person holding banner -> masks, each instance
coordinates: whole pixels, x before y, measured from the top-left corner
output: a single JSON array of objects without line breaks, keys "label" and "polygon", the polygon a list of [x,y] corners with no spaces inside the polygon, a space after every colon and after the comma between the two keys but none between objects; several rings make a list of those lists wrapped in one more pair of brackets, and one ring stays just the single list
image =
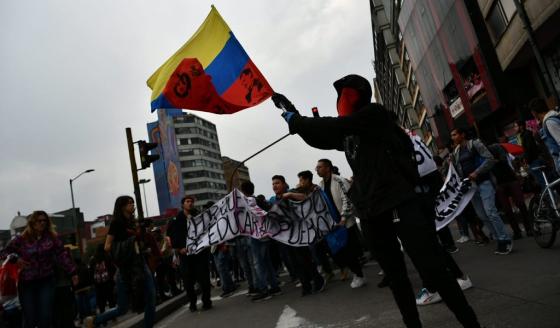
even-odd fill
[{"label": "person holding banner", "polygon": [[332,173],[333,165],[329,159],[320,159],[316,166],[317,173],[322,179],[319,184],[321,188],[325,193],[332,204],[340,219],[339,225],[344,226],[348,231],[348,239],[347,244],[343,249],[333,256],[340,267],[349,267],[354,275],[353,279],[351,283],[351,288],[358,288],[364,286],[366,283],[360,261],[358,251],[361,246],[359,243],[359,233],[353,206],[347,194],[351,184],[345,179]]},{"label": "person holding banner", "polygon": [[477,183],[478,187],[471,201],[478,217],[482,220],[497,241],[497,247],[494,253],[498,255],[507,255],[513,250],[513,243],[511,238],[506,231],[505,226],[496,207],[495,200],[496,191],[491,180],[491,170],[497,161],[492,154],[487,148],[479,139],[469,140],[466,137],[466,130],[459,128],[455,128],[451,133],[451,138],[455,145],[452,157],[455,166],[459,175],[464,179],[468,179]]},{"label": "person holding banner", "polygon": [[[311,252],[310,247],[290,247],[290,258],[293,259],[302,287],[302,296],[305,296],[314,293],[322,292],[324,290],[326,283],[324,278],[318,272],[316,263],[314,263]],[[318,186],[314,185],[312,181],[313,176],[310,171],[303,171],[298,174],[299,182],[299,186],[281,195],[282,201],[295,201],[297,202],[305,200]]]},{"label": "person holding banner", "polygon": [[[261,239],[250,238],[250,249],[252,253],[253,263],[255,274],[255,294],[252,298],[252,301],[257,302],[268,300],[273,296],[277,296],[282,294],[277,276],[271,258],[271,245],[272,241],[269,237]],[[257,202],[254,196],[254,185],[251,183],[243,185],[242,191],[249,201],[254,202],[255,206]]]},{"label": "person holding banner", "polygon": [[197,296],[194,286],[197,281],[202,291],[202,296],[203,310],[208,310],[212,308],[211,296],[210,292],[211,286],[210,282],[209,261],[210,251],[208,247],[196,254],[189,254],[187,250],[186,240],[189,229],[189,220],[197,214],[194,205],[195,200],[193,196],[186,196],[181,199],[182,209],[175,218],[171,219],[168,224],[167,235],[170,237],[171,245],[179,257],[180,263],[180,271],[183,278],[190,311],[197,312]]},{"label": "person holding banner", "polygon": [[353,183],[349,191],[350,198],[360,214],[361,222],[371,226],[366,237],[374,243],[379,264],[390,278],[390,286],[406,327],[422,327],[412,288],[400,246],[399,239],[419,272],[433,284],[457,319],[465,327],[480,327],[477,317],[454,278],[449,273],[440,252],[441,248],[437,239],[434,221],[425,219],[421,202],[414,189],[419,179],[413,145],[404,131],[393,122],[382,105],[371,102],[372,92],[369,82],[363,76],[349,75],[333,83],[338,95],[337,104],[338,117],[309,118],[301,116],[293,104],[284,95],[274,94],[272,98],[276,106],[285,110],[282,116],[289,126],[290,133],[299,134],[306,143],[315,148],[344,150],[348,162],[353,172]]}]

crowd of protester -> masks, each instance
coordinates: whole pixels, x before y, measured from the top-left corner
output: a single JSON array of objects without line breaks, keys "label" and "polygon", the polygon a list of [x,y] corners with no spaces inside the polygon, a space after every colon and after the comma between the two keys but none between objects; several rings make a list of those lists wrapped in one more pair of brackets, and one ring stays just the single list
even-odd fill
[{"label": "crowd of protester", "polygon": [[[255,196],[255,186],[250,182],[244,182],[238,187],[251,203],[267,211],[278,202],[297,202],[305,200],[314,191],[321,189],[331,207],[337,226],[333,233],[347,233],[347,242],[339,249],[332,249],[325,237],[306,247],[288,246],[270,238],[256,239],[243,235],[193,254],[187,250],[186,239],[190,219],[214,204],[209,202],[202,209],[195,208],[195,197],[185,196],[181,201],[181,210],[163,227],[152,227],[149,221],[136,221],[134,199],[126,195],[115,200],[113,215],[105,243],[98,245],[90,259],[74,258],[58,237],[51,219],[44,211],[35,211],[29,216],[26,228],[0,252],[3,262],[0,287],[3,306],[3,322],[9,327],[75,327],[81,323],[90,328],[105,325],[131,310],[144,314],[144,327],[153,327],[156,304],[185,293],[185,303],[193,313],[199,310],[197,299],[200,294],[203,311],[212,309],[211,289],[216,288],[223,299],[241,291],[239,286],[246,283],[247,288],[244,292],[253,303],[281,296],[284,284],[293,284],[300,289],[303,297],[321,293],[333,279],[349,280],[349,288],[360,288],[367,283],[363,266],[371,257],[381,263],[384,276],[377,287],[391,287],[406,322],[414,312],[401,294],[412,286],[401,269],[403,252],[427,265],[432,260],[421,253],[406,248],[408,243],[427,242],[442,260],[442,272],[419,270],[423,285],[416,297],[416,306],[438,303],[445,297],[464,309],[457,312],[463,323],[477,319],[460,291],[474,286],[471,279],[455,262],[452,255],[460,249],[455,245],[473,241],[482,247],[494,240],[496,244],[495,255],[507,255],[513,251],[513,240],[532,235],[531,216],[525,201],[525,194],[540,190],[543,186],[542,178],[533,170],[549,163],[548,174],[557,175],[558,152],[549,144],[560,141],[560,119],[547,128],[546,120],[558,114],[547,109],[542,101],[534,101],[530,106],[534,114],[545,127],[543,138],[527,130],[522,122],[515,123],[525,153],[512,157],[500,143],[487,145],[477,138],[469,139],[467,131],[457,128],[450,133],[454,145],[434,158],[439,169],[422,178],[416,189],[419,212],[432,222],[421,229],[432,229],[436,245],[417,236],[404,236],[401,243],[381,234],[389,228],[372,225],[372,221],[364,221],[348,194],[354,179],[342,177],[329,159],[318,159],[315,169],[319,181],[315,184],[313,172],[305,170],[298,174],[295,188],[290,188],[284,176],[274,174],[271,180],[273,196],[268,199],[262,194]],[[442,185],[447,169],[452,163],[462,178],[475,181],[478,187],[471,202],[457,219],[459,238],[455,241],[448,226],[436,232],[433,225],[435,199]],[[405,221],[419,213],[405,213],[394,214],[392,220]],[[20,301],[22,314],[18,316],[11,311],[14,299]]]}]

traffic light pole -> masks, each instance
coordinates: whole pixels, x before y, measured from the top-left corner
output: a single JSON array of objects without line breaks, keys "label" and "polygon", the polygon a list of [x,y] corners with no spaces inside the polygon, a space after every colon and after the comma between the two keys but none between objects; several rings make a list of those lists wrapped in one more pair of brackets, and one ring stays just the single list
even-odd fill
[{"label": "traffic light pole", "polygon": [[126,132],[129,155],[133,182],[136,205],[139,220],[143,220],[144,216],[141,196],[137,171],[137,168],[134,151],[134,144],[133,142],[131,128],[126,128]]}]

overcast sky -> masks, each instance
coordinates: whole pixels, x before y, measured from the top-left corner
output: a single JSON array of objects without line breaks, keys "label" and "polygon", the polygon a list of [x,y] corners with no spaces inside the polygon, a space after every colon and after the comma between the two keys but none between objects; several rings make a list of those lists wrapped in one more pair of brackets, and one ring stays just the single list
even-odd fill
[{"label": "overcast sky", "polygon": [[[288,96],[303,114],[311,116],[310,107],[317,106],[322,116],[335,116],[336,95],[331,82],[350,73],[360,74],[371,80],[373,76],[373,48],[368,0],[194,1],[101,0],[33,1],[4,0],[0,2],[0,91],[2,122],[0,134],[0,229],[6,229],[18,211],[25,215],[38,208],[53,212],[71,208],[69,179],[92,167],[95,172],[84,175],[74,182],[76,204],[89,220],[111,212],[116,196],[133,193],[124,127],[131,127],[135,140],[147,138],[146,123],[157,118],[150,112],[150,90],[146,85],[146,79],[196,31],[214,3],[240,42],[275,90]],[[278,110],[269,100],[256,107],[231,115],[222,116],[193,112],[217,125],[222,154],[240,161],[289,131]],[[341,168],[342,175],[350,176],[351,172],[341,152],[313,150],[297,136],[290,137],[247,163],[258,194],[272,195],[270,176],[282,173],[291,185],[295,185],[298,171],[314,168],[318,158],[328,157]],[[153,179],[146,187],[149,215],[157,214],[158,209],[152,170],[140,171],[140,177]]]}]

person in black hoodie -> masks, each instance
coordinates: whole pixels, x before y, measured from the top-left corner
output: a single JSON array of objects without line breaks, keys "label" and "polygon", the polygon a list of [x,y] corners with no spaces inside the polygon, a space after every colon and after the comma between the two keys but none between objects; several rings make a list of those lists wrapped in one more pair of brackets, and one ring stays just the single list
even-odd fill
[{"label": "person in black hoodie", "polygon": [[415,189],[419,179],[412,143],[404,131],[393,122],[382,105],[371,102],[372,93],[370,83],[359,75],[349,75],[333,83],[338,94],[337,103],[338,117],[307,118],[300,115],[292,103],[282,94],[274,94],[272,98],[276,106],[285,110],[282,115],[289,125],[290,133],[299,135],[312,147],[323,149],[336,149],[344,152],[354,175],[353,183],[349,195],[360,214],[361,222],[372,226],[365,238],[372,239],[380,266],[390,278],[390,288],[407,327],[422,327],[415,301],[415,296],[409,279],[398,239],[422,276],[433,284],[457,319],[465,327],[480,327],[475,313],[468,303],[454,277],[448,272],[440,251],[441,247],[437,240],[434,221],[424,217],[421,203]]},{"label": "person in black hoodie", "polygon": [[188,220],[197,214],[194,204],[195,200],[193,196],[185,196],[181,201],[182,209],[175,218],[171,219],[168,224],[167,235],[170,239],[172,247],[178,255],[180,260],[180,271],[183,278],[190,311],[197,312],[197,295],[194,286],[197,281],[202,291],[202,296],[203,310],[207,310],[212,308],[212,303],[210,297],[210,282],[209,261],[210,251],[208,247],[196,254],[188,254],[186,246],[186,240],[189,224]]}]

